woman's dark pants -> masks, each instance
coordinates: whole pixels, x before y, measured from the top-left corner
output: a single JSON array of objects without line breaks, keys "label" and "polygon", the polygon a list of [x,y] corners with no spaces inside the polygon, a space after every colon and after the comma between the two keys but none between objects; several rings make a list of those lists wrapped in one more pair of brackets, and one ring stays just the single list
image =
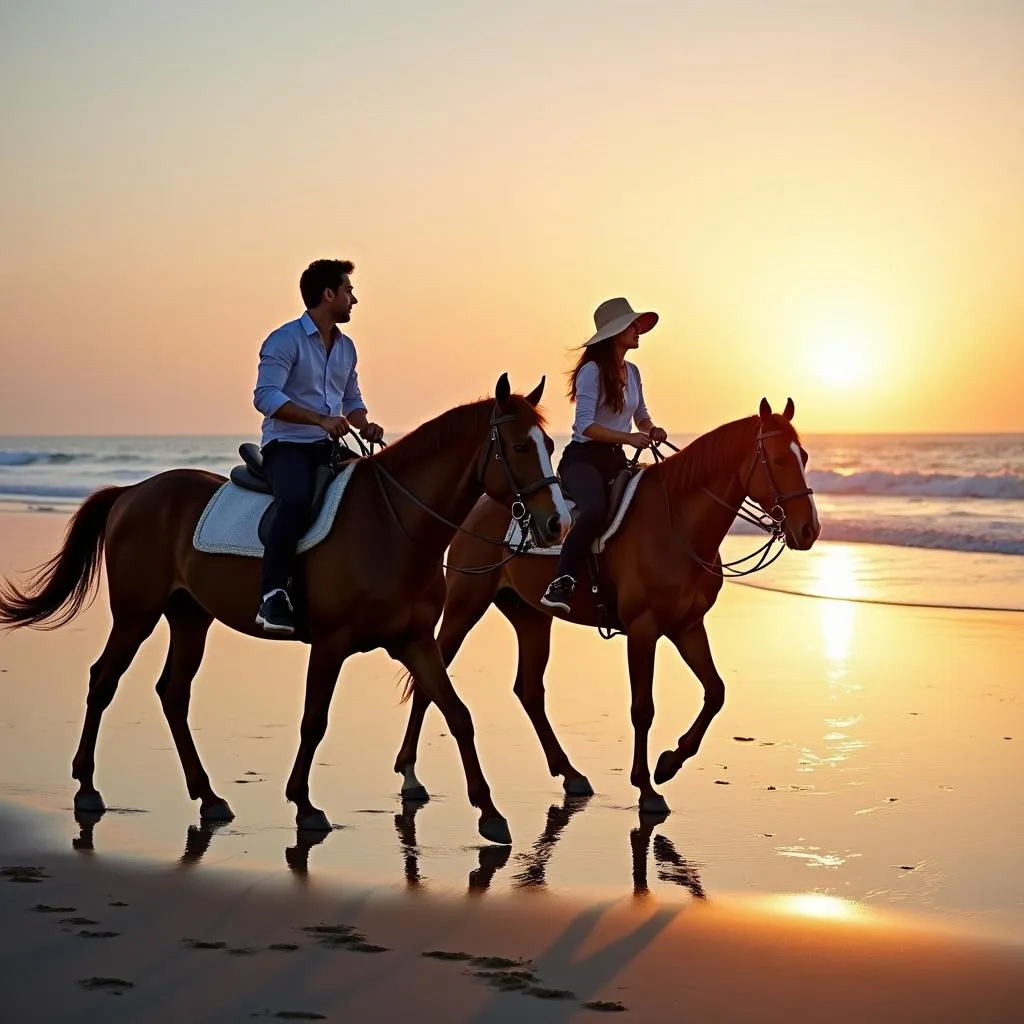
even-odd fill
[{"label": "woman's dark pants", "polygon": [[562,483],[577,507],[578,517],[563,543],[555,576],[569,575],[578,582],[585,565],[587,554],[595,540],[600,536],[607,521],[609,484],[619,471],[626,468],[627,460],[621,446],[595,442],[572,442],[565,450],[559,464],[559,473]]}]

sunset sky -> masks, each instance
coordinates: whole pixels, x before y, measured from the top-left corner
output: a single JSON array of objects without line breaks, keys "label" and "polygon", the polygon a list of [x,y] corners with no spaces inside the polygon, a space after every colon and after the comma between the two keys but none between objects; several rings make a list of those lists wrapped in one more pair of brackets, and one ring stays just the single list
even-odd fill
[{"label": "sunset sky", "polygon": [[298,274],[315,257],[352,258],[358,306],[351,325],[370,413],[390,431],[403,431],[450,406],[485,394],[504,370],[525,391],[547,372],[553,433],[570,426],[564,374],[600,300],[619,293],[663,316],[637,354],[654,418],[679,432],[702,431],[793,395],[802,431],[1024,431],[1024,4],[1017,0],[618,0],[454,0],[45,2],[0,10],[0,433],[255,433],[260,418],[251,405],[257,350],[270,329],[299,315]]}]

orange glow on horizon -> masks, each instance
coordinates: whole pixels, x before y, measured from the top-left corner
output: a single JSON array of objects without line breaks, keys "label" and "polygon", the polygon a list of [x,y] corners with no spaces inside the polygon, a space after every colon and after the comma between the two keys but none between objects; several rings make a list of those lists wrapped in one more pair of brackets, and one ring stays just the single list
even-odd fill
[{"label": "orange glow on horizon", "polygon": [[262,6],[235,21],[188,0],[174,10],[96,10],[85,22],[29,7],[10,14],[0,41],[1,129],[11,157],[0,169],[2,298],[0,433],[255,433],[260,418],[250,404],[258,346],[272,329],[301,312],[296,279],[309,260],[327,255],[354,259],[358,306],[350,328],[359,350],[361,383],[375,419],[395,433],[488,391],[503,371],[525,393],[545,374],[552,433],[565,434],[572,423],[563,376],[600,300],[619,293],[662,317],[636,354],[654,418],[675,433],[696,433],[793,396],[801,432],[1024,430],[1018,390],[1024,375],[1024,106],[1024,7],[1013,4],[820,6],[787,20],[748,0],[717,4],[584,9],[525,1],[529,11],[450,4],[330,14],[337,32],[309,32],[310,16]]}]

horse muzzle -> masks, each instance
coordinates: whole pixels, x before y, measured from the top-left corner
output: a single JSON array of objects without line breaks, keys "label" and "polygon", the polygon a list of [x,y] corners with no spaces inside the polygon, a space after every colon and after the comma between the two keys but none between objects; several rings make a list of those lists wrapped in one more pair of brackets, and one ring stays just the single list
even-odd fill
[{"label": "horse muzzle", "polygon": [[787,525],[786,536],[786,544],[790,549],[803,551],[811,548],[820,534],[820,527],[810,521],[800,524],[797,528]]}]

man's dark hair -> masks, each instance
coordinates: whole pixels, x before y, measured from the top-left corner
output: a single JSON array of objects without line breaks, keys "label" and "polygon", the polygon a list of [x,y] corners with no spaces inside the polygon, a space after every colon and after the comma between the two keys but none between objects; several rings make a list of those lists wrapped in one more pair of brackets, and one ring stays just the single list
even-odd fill
[{"label": "man's dark hair", "polygon": [[340,287],[343,276],[352,274],[355,265],[349,260],[322,259],[312,262],[301,275],[299,285],[302,298],[306,309],[312,309],[319,305],[325,289],[336,291]]}]

